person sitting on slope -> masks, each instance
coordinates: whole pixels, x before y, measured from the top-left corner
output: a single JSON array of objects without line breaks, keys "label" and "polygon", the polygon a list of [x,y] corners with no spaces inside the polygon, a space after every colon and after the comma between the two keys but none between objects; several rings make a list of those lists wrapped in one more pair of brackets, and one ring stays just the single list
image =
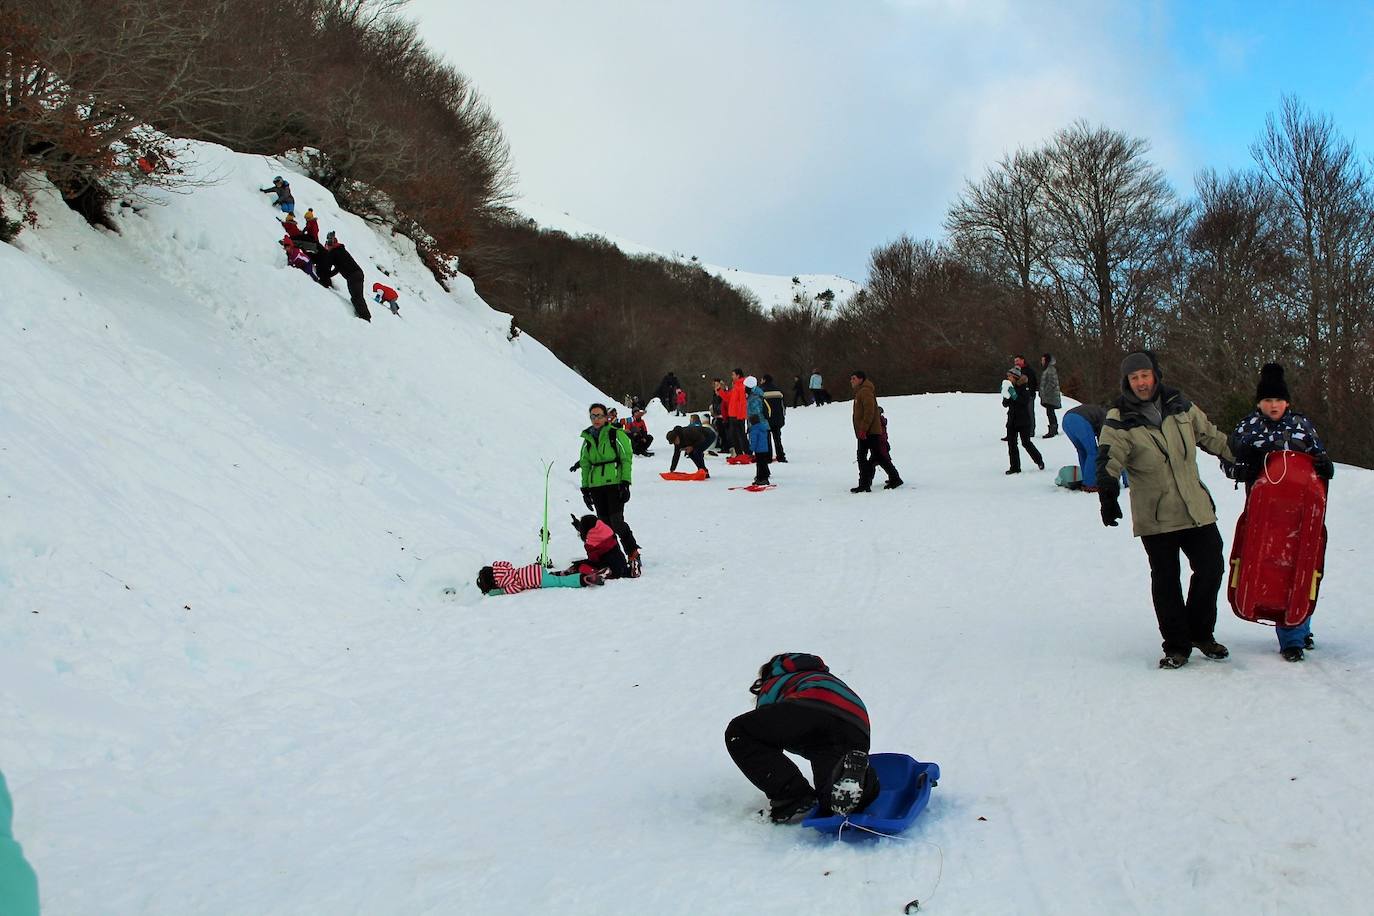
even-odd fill
[{"label": "person sitting on slope", "polygon": [[[1334,466],[1311,421],[1304,415],[1289,409],[1289,394],[1282,365],[1271,363],[1263,365],[1256,391],[1257,409],[1241,421],[1230,436],[1229,444],[1236,461],[1229,466],[1223,460],[1223,467],[1231,478],[1245,484],[1247,496],[1255,480],[1265,472],[1266,456],[1270,451],[1290,451],[1306,453],[1313,457],[1315,472],[1327,482],[1334,476]],[[1277,636],[1283,658],[1291,663],[1304,659],[1304,649],[1314,648],[1309,619],[1296,627],[1276,626]]]},{"label": "person sitting on slope", "polygon": [[563,574],[596,575],[602,579],[631,578],[631,572],[627,558],[612,528],[593,514],[586,514],[580,518],[571,514],[573,526],[584,545],[586,552],[586,558],[573,561]]}]

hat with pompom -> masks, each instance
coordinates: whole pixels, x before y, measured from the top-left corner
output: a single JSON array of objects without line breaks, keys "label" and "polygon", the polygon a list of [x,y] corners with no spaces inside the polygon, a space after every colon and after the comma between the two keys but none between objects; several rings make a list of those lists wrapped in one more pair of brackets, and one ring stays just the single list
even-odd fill
[{"label": "hat with pompom", "polygon": [[1262,367],[1256,391],[1256,400],[1277,399],[1286,401],[1290,400],[1289,390],[1286,383],[1283,366],[1276,363],[1268,363]]}]

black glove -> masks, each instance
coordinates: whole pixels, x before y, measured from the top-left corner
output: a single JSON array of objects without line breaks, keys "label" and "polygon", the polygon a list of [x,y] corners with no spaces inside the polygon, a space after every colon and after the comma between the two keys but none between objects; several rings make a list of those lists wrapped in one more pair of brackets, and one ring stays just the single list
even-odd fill
[{"label": "black glove", "polygon": [[1120,492],[1120,484],[1118,479],[1107,474],[1100,475],[1097,486],[1100,498],[1104,500],[1109,499],[1114,502],[1119,498]]},{"label": "black glove", "polygon": [[628,503],[630,500],[630,484],[626,482],[622,482],[619,486],[622,503]]},{"label": "black glove", "polygon": [[1240,483],[1252,483],[1258,478],[1262,463],[1256,464],[1243,460],[1237,460],[1231,468],[1230,476],[1236,481]]},{"label": "black glove", "polygon": [[1111,527],[1116,527],[1123,514],[1116,495],[1108,495],[1105,489],[1100,489],[1099,493],[1101,516],[1104,526]]},{"label": "black glove", "polygon": [[584,502],[589,511],[595,511],[595,507],[590,488],[582,487],[581,491]]},{"label": "black glove", "polygon": [[1318,476],[1327,481],[1331,480],[1334,475],[1334,464],[1327,454],[1322,454],[1314,459],[1314,469]]},{"label": "black glove", "polygon": [[568,468],[569,472],[575,472],[579,470],[580,466],[580,461],[575,463]]}]

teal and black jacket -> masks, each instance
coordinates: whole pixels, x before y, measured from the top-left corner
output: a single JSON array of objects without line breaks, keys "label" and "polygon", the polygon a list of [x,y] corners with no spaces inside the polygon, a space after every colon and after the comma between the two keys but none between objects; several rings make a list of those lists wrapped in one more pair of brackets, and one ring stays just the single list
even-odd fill
[{"label": "teal and black jacket", "polygon": [[866,733],[870,732],[869,719],[864,702],[842,681],[831,673],[820,657],[804,653],[786,653],[776,655],[761,667],[759,678],[750,689],[757,696],[756,709],[782,702],[795,702],[824,709],[856,724]]}]

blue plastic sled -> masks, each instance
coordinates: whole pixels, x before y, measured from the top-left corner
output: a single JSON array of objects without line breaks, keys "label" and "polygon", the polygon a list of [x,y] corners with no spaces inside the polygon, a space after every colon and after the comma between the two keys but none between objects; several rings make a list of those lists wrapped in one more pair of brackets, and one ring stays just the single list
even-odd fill
[{"label": "blue plastic sled", "polygon": [[880,781],[880,794],[863,812],[846,817],[841,815],[816,817],[814,811],[801,824],[825,833],[836,834],[846,841],[865,841],[879,838],[872,831],[882,834],[897,834],[907,829],[928,803],[932,787],[938,784],[940,773],[938,764],[918,761],[906,754],[892,753],[879,753],[870,756],[869,761]]}]

